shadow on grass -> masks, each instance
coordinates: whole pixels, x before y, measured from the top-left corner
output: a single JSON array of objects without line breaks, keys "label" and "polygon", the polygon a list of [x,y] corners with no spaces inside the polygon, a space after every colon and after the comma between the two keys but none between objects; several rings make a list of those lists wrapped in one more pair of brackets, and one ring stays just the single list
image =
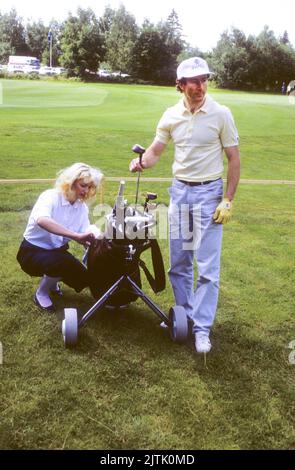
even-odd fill
[{"label": "shadow on grass", "polygon": [[[76,348],[69,350],[64,349],[60,327],[64,307],[75,307],[82,316],[96,301],[87,293],[76,294],[65,287],[63,297],[54,299],[58,311],[54,315],[39,311],[31,302],[32,292],[25,289],[21,282],[15,284],[12,315],[7,319],[7,338],[14,347],[17,360],[14,368],[3,369],[6,389],[6,400],[13,408],[14,424],[10,424],[8,410],[5,416],[7,429],[3,436],[3,445],[12,448],[98,448],[121,449],[127,448],[214,449],[231,448],[250,449],[293,448],[295,439],[292,429],[294,422],[292,372],[287,362],[288,354],[285,348],[285,339],[291,331],[288,322],[275,326],[257,328],[256,324],[238,318],[217,323],[212,333],[213,348],[205,366],[203,355],[196,355],[192,338],[180,345],[173,343],[168,332],[159,327],[160,320],[140,299],[127,309],[120,311],[103,310],[96,312],[79,332],[79,340]],[[16,301],[21,298],[28,311],[20,313]],[[60,443],[60,432],[64,437]],[[44,430],[44,419],[47,425]]]}]

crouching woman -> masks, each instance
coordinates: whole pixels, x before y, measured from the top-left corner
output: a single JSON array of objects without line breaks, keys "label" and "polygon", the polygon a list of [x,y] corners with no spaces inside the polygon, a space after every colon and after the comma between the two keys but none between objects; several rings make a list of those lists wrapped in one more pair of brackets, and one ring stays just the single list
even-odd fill
[{"label": "crouching woman", "polygon": [[50,311],[54,310],[50,294],[60,292],[58,282],[61,280],[78,292],[89,285],[87,270],[85,266],[68,251],[68,242],[72,240],[85,246],[90,244],[94,238],[88,216],[88,208],[85,202],[89,198],[94,197],[103,177],[100,171],[83,163],[77,163],[59,172],[54,189],[46,190],[40,195],[31,212],[21,245],[17,254],[17,259],[23,271],[32,276],[42,277],[34,298],[35,304],[42,309]]}]

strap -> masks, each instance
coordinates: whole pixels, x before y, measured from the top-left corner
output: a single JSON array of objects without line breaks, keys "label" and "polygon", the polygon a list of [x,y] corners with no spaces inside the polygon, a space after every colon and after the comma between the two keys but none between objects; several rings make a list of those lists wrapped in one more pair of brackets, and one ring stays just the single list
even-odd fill
[{"label": "strap", "polygon": [[143,270],[150,285],[155,293],[160,292],[164,290],[166,285],[164,264],[162,256],[157,240],[153,239],[150,241],[152,256],[153,272],[154,270],[154,278],[148,269],[145,263],[140,258],[138,264]]}]

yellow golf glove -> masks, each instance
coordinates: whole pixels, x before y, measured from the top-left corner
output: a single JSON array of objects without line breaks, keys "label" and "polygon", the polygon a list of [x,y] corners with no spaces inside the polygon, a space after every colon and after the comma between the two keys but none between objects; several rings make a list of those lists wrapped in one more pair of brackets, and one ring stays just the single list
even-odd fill
[{"label": "yellow golf glove", "polygon": [[224,198],[221,202],[217,207],[213,216],[215,223],[222,224],[226,224],[230,219],[232,215],[232,204],[228,198]]}]

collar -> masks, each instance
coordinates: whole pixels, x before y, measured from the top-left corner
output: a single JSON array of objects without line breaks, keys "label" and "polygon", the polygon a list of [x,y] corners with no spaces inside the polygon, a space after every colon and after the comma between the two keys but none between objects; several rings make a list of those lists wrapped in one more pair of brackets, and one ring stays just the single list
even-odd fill
[{"label": "collar", "polygon": [[62,206],[70,206],[76,209],[79,205],[81,201],[78,199],[73,203],[75,204],[72,204],[66,199],[62,193],[61,194],[61,202]]},{"label": "collar", "polygon": [[[209,112],[212,99],[209,95],[205,95],[205,100],[203,104],[194,114],[196,114],[201,111],[207,114]],[[186,107],[184,103],[184,99],[182,98],[179,103],[181,113],[184,115],[186,113],[187,113],[191,114],[189,110]]]}]

